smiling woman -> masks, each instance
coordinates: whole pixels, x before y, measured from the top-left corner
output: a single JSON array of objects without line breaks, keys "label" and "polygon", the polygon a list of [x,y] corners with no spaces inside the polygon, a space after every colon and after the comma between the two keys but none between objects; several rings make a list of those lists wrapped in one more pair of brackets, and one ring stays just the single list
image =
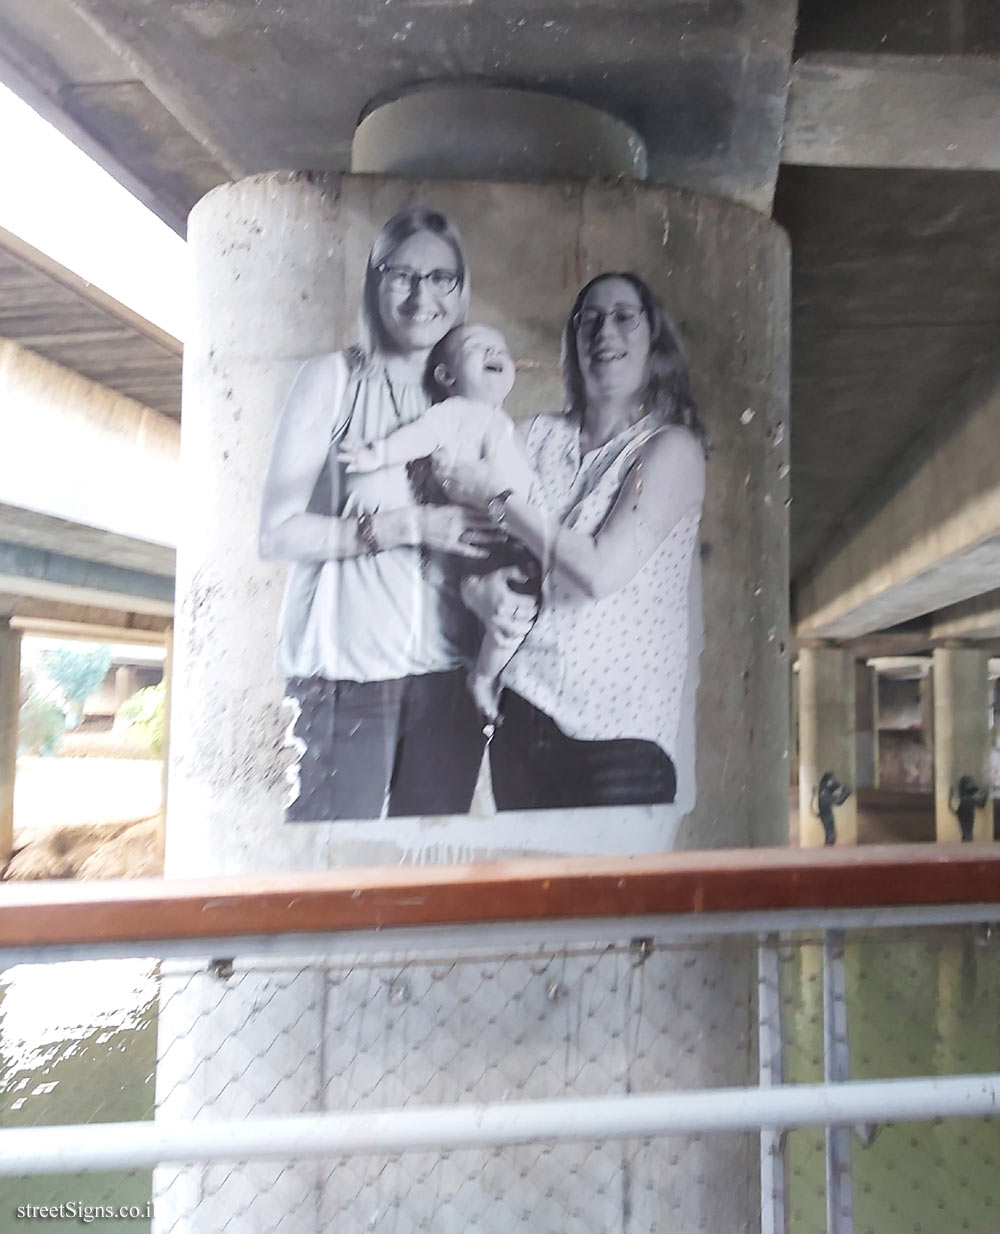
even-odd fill
[{"label": "smiling woman", "polygon": [[485,741],[463,677],[473,651],[471,625],[457,596],[457,562],[485,555],[468,534],[489,524],[484,517],[458,507],[418,504],[408,469],[399,463],[369,473],[347,469],[340,455],[381,441],[394,431],[418,422],[431,405],[423,380],[430,350],[467,314],[468,278],[457,230],[442,214],[413,206],[390,218],[374,242],[365,271],[358,345],[343,352],[318,356],[302,366],[278,423],[263,494],[260,545],[263,558],[292,562],[279,624],[278,661],[295,712],[294,737],[299,756],[287,818],[293,821],[468,812]]},{"label": "smiling woman", "polygon": [[[700,644],[700,584],[696,556],[705,479],[705,435],[690,390],[687,366],[677,331],[645,282],[630,272],[599,275],[579,292],[563,333],[564,414],[538,416],[527,425],[523,440],[538,478],[539,502],[511,493],[504,504],[502,527],[548,566],[536,622],[502,674],[501,723],[490,750],[494,794],[500,810],[673,803],[681,787],[686,806],[693,804],[694,699]],[[474,504],[500,480],[458,465],[442,469],[450,494]]]}]

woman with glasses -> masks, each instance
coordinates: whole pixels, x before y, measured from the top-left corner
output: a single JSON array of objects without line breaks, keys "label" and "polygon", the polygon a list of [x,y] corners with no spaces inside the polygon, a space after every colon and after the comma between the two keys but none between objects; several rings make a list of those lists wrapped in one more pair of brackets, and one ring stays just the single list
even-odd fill
[{"label": "woman with glasses", "polygon": [[511,493],[497,492],[487,464],[440,467],[440,477],[451,499],[490,510],[505,532],[520,540],[541,562],[546,573],[537,620],[502,675],[501,722],[489,748],[494,794],[500,810],[674,802],[677,791],[677,748],[693,744],[694,695],[700,639],[700,586],[696,554],[705,480],[705,434],[690,391],[687,366],[677,332],[649,287],[633,273],[599,275],[579,292],[563,334],[564,414],[538,416],[528,424],[524,438],[548,513]]},{"label": "woman with glasses", "polygon": [[489,525],[487,517],[457,506],[418,504],[408,468],[398,465],[367,474],[349,474],[336,462],[339,448],[369,445],[422,416],[430,404],[423,382],[428,354],[439,340],[466,317],[469,287],[462,249],[455,226],[440,213],[413,206],[390,218],[374,241],[365,272],[358,344],[343,352],[316,356],[302,366],[277,425],[262,501],[260,552],[265,559],[292,562],[279,623],[277,661],[295,706],[294,743],[298,751],[297,790],[286,816],[293,821],[468,812],[485,740],[464,679],[476,642],[457,592],[459,558],[485,558],[475,534]]}]

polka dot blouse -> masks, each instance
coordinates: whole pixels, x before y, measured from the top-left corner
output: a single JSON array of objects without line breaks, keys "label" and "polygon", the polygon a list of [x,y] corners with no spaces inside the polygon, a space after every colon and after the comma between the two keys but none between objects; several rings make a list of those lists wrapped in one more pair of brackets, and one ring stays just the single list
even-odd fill
[{"label": "polka dot blouse", "polygon": [[[553,570],[544,581],[539,618],[503,674],[503,683],[546,713],[569,737],[592,740],[628,737],[652,740],[674,758],[689,657],[692,564],[698,543],[699,515],[682,517],[639,571],[616,592],[601,598],[587,598]],[[596,450],[580,456],[580,423],[567,415],[540,415],[530,424],[524,443],[537,473],[540,496],[566,527],[594,535],[612,510],[626,475],[644,444],[658,431],[658,425],[647,416]]]}]

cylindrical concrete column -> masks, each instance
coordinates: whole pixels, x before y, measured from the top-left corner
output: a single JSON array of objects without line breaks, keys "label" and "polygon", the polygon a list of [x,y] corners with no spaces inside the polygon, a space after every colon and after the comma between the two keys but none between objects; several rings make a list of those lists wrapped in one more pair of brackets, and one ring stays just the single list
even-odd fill
[{"label": "cylindrical concrete column", "polygon": [[13,845],[13,815],[18,736],[18,722],[20,687],[20,631],[12,628],[7,618],[0,618],[0,873],[10,859]]},{"label": "cylindrical concrete column", "polygon": [[838,648],[807,648],[799,653],[799,716],[800,758],[799,791],[800,845],[805,846],[823,845],[825,829],[817,816],[820,781],[825,774],[832,773],[838,783],[851,789],[850,796],[834,809],[837,844],[857,843],[855,703],[855,672],[853,654]]},{"label": "cylindrical concrete column", "polygon": [[[193,326],[186,343],[182,467],[189,499],[179,547],[167,867],[171,876],[482,858],[525,853],[637,852],[784,841],[787,821],[787,252],[783,235],[769,220],[725,202],[639,184],[427,182],[369,176],[288,174],[262,175],[213,191],[193,212],[188,236],[197,276]],[[258,559],[257,529],[260,494],[277,415],[302,359],[352,343],[367,250],[384,220],[413,201],[440,209],[460,227],[474,291],[470,318],[502,328],[520,369],[507,409],[516,416],[561,409],[560,332],[578,287],[599,271],[634,270],[645,276],[684,325],[695,392],[712,443],[701,531],[704,635],[696,704],[695,774],[683,802],[670,805],[285,825],[286,714],[281,707],[283,683],[273,669],[275,630],[286,570]],[[267,1112],[315,1109],[366,1100],[363,1076],[382,1073],[399,1048],[398,1075],[435,1074],[436,1042],[452,1029],[447,1008],[461,1004],[468,1046],[435,1082],[442,1099],[470,1099],[486,1068],[504,1091],[544,1091],[552,1014],[523,1016],[504,982],[481,982],[470,1000],[461,967],[430,984],[405,1014],[366,989],[364,973],[347,982],[315,967],[276,982],[269,968],[228,989],[188,981],[161,1019],[158,1100],[161,1111],[246,1109],[249,1094],[275,1091]],[[696,1085],[753,1082],[748,1045],[755,973],[753,949],[741,945],[648,956],[638,985],[615,956],[590,973],[581,967],[573,997],[559,1004],[560,1052],[589,1040],[610,1064],[608,1090],[661,1085],[666,1075]],[[679,1229],[737,1229],[755,1202],[756,1148],[749,1136],[726,1144],[686,1144],[682,1168],[664,1172],[658,1149],[618,1154],[605,1187],[601,1168],[572,1174],[573,1206],[581,1230],[624,1231],[630,1218],[652,1229],[667,1210]],[[269,1200],[242,1217],[248,1234],[274,1234],[273,1214],[279,1207],[298,1234],[335,1228],[366,1185],[373,1212],[406,1206],[406,1222],[451,1228],[424,1196],[450,1190],[442,1179],[414,1194],[403,1169],[380,1168],[373,1184],[348,1164],[331,1175],[303,1163],[268,1174]],[[158,1188],[157,1221],[175,1234],[212,1228],[228,1196],[183,1170]],[[484,1157],[470,1170],[461,1228],[490,1228],[492,1169]],[[526,965],[513,956],[504,970],[519,988],[535,988]],[[558,1091],[585,1092],[587,1068],[562,1076]],[[240,1045],[227,1052],[219,1023],[240,1025]],[[352,1025],[346,1041],[328,1025]]]},{"label": "cylindrical concrete column", "polygon": [[855,725],[856,747],[856,772],[855,783],[858,788],[877,788],[879,783],[878,679],[877,670],[865,661],[855,661]]},{"label": "cylindrical concrete column", "polygon": [[934,695],[934,764],[936,835],[939,842],[954,842],[961,839],[961,829],[957,812],[960,781],[969,776],[986,800],[980,805],[981,795],[966,808],[973,810],[972,839],[987,842],[993,838],[993,807],[991,798],[990,751],[992,740],[988,670],[988,653],[974,648],[936,648],[933,653]]}]

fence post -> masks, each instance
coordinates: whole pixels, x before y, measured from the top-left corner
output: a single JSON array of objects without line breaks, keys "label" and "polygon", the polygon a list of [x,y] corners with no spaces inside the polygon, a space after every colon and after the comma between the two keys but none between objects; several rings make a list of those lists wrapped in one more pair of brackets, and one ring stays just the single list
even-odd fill
[{"label": "fence post", "polygon": [[[758,949],[758,1027],[759,1087],[764,1089],[783,1085],[783,1037],[778,936],[771,934],[761,937]],[[760,1132],[761,1234],[787,1234],[787,1194],[785,1164],[786,1132],[773,1128],[765,1128]]]},{"label": "fence post", "polygon": [[[824,934],[823,973],[824,1078],[827,1083],[844,1083],[850,1079],[850,1069],[844,957],[845,939],[843,930],[830,930]],[[851,1126],[826,1126],[825,1134],[827,1234],[854,1234],[851,1150]]]}]

